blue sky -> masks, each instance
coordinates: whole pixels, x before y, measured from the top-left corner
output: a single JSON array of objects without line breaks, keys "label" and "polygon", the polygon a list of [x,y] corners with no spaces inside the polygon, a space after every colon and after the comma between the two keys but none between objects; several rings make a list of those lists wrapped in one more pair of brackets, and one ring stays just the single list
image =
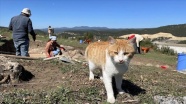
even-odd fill
[{"label": "blue sky", "polygon": [[31,18],[33,25],[34,29],[46,28],[50,25],[53,27],[67,27],[84,26],[88,26],[92,27],[94,26],[98,27],[119,28],[147,28],[156,27],[175,24],[181,24],[186,23],[186,0],[0,0],[0,26],[8,26],[11,18],[16,15],[19,15],[22,9],[26,7],[31,9],[32,14]]}]

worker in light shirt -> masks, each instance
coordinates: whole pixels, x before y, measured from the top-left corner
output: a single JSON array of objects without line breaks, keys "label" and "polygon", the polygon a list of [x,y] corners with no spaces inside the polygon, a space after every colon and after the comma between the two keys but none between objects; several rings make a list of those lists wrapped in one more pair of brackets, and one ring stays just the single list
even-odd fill
[{"label": "worker in light shirt", "polygon": [[48,28],[49,40],[50,38],[54,33],[54,29],[50,26]]},{"label": "worker in light shirt", "polygon": [[129,40],[135,37],[136,39],[136,44],[137,48],[136,46],[137,50],[136,48],[137,53],[141,54],[140,48],[141,50],[140,46],[140,42],[144,39],[141,35],[137,34],[131,34],[130,36],[129,34],[128,40]]}]

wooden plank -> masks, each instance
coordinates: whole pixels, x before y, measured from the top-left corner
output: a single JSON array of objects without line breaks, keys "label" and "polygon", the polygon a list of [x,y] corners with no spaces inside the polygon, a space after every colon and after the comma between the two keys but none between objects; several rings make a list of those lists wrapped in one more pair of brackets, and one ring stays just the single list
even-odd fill
[{"label": "wooden plank", "polygon": [[42,58],[35,58],[22,56],[11,55],[5,54],[0,54],[0,56],[8,57],[20,59],[33,60],[38,60]]},{"label": "wooden plank", "polygon": [[55,59],[60,57],[61,56],[56,56],[54,57],[44,58],[43,60],[45,61]]}]

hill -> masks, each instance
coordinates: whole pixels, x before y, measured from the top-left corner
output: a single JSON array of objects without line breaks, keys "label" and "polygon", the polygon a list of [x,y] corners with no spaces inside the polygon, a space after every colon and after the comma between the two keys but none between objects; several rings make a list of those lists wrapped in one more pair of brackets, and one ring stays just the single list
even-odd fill
[{"label": "hill", "polygon": [[39,29],[37,29],[33,30],[37,33],[35,34],[44,35],[48,35],[48,33],[43,31]]},{"label": "hill", "polygon": [[[96,27],[82,26],[78,26],[74,27],[71,28],[67,27],[54,28],[55,32],[55,33],[59,33],[67,31],[86,31],[99,30],[97,31],[102,30],[109,30],[109,28],[105,27]],[[40,30],[47,32],[49,30],[46,28]]]},{"label": "hill", "polygon": [[[181,37],[173,36],[172,34],[168,33],[158,32],[160,33],[152,34],[139,34],[141,35],[145,38],[148,38],[152,40],[155,39],[160,38],[164,38],[170,40],[186,40],[186,35],[185,37]],[[119,36],[122,38],[126,38],[131,34],[126,34],[128,35]]]},{"label": "hill", "polygon": [[[93,27],[83,26],[70,28],[66,27],[58,28],[53,28],[55,29],[55,33],[70,32],[72,32],[76,34],[82,34],[82,32],[90,32],[94,34],[95,35],[112,35],[119,36],[127,34],[135,33],[140,34],[155,34],[161,32],[167,33],[171,33],[172,35],[180,37],[184,37],[186,33],[186,24],[179,24],[175,25],[171,25],[163,26],[155,28],[115,28],[99,27]],[[46,32],[48,30],[46,29],[41,29]]]},{"label": "hill", "polygon": [[[178,24],[176,25],[171,25],[163,26],[155,28],[116,28],[118,29],[103,27],[94,27],[82,26],[70,28],[66,27],[58,28],[54,28],[55,32],[55,33],[70,32],[75,34],[79,34],[81,35],[86,32],[89,32],[95,35],[99,35],[106,36],[110,35],[113,36],[120,36],[133,33],[142,34],[154,34],[162,32],[167,33],[169,33],[173,35],[174,36],[180,37],[184,37],[186,33],[186,24]],[[47,32],[47,28],[43,29],[36,29],[36,32],[43,34],[46,34]],[[0,30],[7,28],[5,27],[0,27]]]}]

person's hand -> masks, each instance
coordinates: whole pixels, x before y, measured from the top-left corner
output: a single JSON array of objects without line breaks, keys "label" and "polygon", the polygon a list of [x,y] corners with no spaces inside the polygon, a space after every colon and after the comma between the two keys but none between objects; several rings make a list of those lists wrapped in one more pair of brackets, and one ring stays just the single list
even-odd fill
[{"label": "person's hand", "polygon": [[34,42],[36,39],[36,34],[32,36]]},{"label": "person's hand", "polygon": [[60,49],[66,52],[67,51],[64,47],[60,47]]}]

